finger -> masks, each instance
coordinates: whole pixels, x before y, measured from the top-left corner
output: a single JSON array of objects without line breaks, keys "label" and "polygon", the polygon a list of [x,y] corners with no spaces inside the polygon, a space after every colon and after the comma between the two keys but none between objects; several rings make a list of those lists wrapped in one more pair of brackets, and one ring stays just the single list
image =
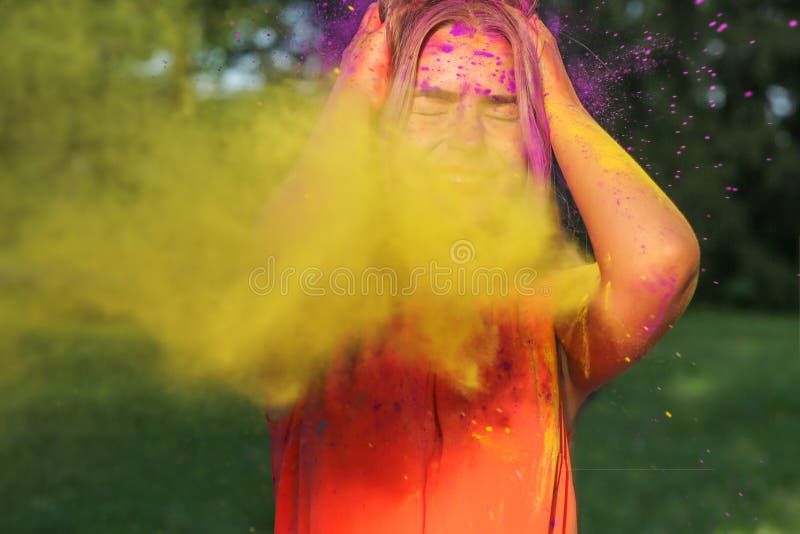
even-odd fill
[{"label": "finger", "polygon": [[543,21],[535,13],[530,20],[533,24],[540,35],[544,38],[551,38],[553,37],[552,33]]},{"label": "finger", "polygon": [[539,60],[541,60],[544,51],[545,43],[544,36],[541,29],[542,23],[535,13],[527,19],[527,22],[530,36],[536,48],[536,54]]},{"label": "finger", "polygon": [[357,33],[360,33],[364,31],[369,31],[372,24],[373,15],[377,10],[377,2],[372,2],[367,8],[362,18],[358,28]]},{"label": "finger", "polygon": [[364,31],[369,32],[375,31],[377,29],[382,25],[379,15],[378,2],[372,2],[365,13],[362,23]]},{"label": "finger", "polygon": [[541,59],[546,50],[554,51],[552,50],[558,51],[558,46],[556,38],[542,20],[537,15],[535,18],[531,17],[530,21],[533,38],[537,46],[540,58]]},{"label": "finger", "polygon": [[536,38],[540,38],[541,27],[542,29],[543,24],[540,18],[534,13],[528,20],[529,27],[530,27]]}]

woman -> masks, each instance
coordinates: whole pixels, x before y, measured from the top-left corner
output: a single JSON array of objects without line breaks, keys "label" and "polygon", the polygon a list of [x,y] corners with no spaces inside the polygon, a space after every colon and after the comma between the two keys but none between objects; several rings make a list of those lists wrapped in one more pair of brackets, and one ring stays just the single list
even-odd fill
[{"label": "woman", "polygon": [[390,344],[372,346],[355,365],[333,365],[322,381],[289,410],[268,409],[276,503],[275,533],[448,533],[578,532],[568,442],[577,412],[590,393],[622,373],[650,350],[688,305],[697,283],[699,248],[691,227],[665,194],[583,108],[566,73],[554,38],[529,7],[512,0],[424,0],[370,7],[342,60],[341,73],[328,103],[328,114],[343,102],[362,102],[363,121],[379,111],[386,122],[403,125],[408,136],[431,152],[461,163],[448,174],[455,187],[484,186],[487,180],[504,191],[553,195],[549,183],[552,147],[592,242],[601,289],[576,317],[556,320],[548,308],[525,304],[496,316],[501,339],[496,361],[482,370],[485,389],[467,396],[425,365],[408,365]]}]

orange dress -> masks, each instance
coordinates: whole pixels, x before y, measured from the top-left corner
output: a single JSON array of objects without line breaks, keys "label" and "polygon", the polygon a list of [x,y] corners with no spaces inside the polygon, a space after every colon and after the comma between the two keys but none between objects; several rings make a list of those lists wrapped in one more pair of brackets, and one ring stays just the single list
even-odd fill
[{"label": "orange dress", "polygon": [[499,326],[500,344],[496,360],[480,370],[487,386],[479,393],[465,397],[427,365],[411,365],[386,346],[347,366],[340,362],[331,367],[321,387],[305,395],[281,421],[267,420],[271,436],[274,492],[276,501],[275,534],[408,534],[577,533],[577,518],[568,442],[564,424],[553,323],[549,317],[521,303]]}]

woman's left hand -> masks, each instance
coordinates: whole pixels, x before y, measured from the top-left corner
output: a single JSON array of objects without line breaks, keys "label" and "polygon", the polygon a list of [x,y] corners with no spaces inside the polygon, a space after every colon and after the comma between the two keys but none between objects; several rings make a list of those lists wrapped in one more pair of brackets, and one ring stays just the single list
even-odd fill
[{"label": "woman's left hand", "polygon": [[555,38],[538,16],[534,14],[528,20],[528,25],[532,39],[536,45],[542,82],[545,108],[548,118],[561,111],[572,108],[584,110],[567,72]]}]

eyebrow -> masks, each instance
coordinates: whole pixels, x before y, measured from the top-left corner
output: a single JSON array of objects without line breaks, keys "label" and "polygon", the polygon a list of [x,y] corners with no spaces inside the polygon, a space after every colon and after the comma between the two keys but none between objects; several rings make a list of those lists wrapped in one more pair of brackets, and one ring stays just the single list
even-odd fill
[{"label": "eyebrow", "polygon": [[[434,88],[426,88],[424,89],[417,89],[414,94],[415,97],[419,96],[449,102],[454,102],[460,100],[460,93]],[[480,98],[492,104],[517,104],[517,99],[516,95],[510,94],[492,94],[488,95],[481,95]]]}]

